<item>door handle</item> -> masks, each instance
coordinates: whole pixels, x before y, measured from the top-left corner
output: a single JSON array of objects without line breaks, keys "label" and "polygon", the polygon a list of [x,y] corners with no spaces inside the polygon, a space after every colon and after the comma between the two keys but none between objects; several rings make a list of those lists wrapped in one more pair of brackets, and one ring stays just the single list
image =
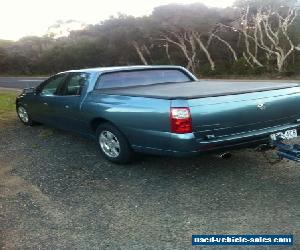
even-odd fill
[{"label": "door handle", "polygon": [[43,104],[46,106],[48,106],[48,103],[44,102]]}]

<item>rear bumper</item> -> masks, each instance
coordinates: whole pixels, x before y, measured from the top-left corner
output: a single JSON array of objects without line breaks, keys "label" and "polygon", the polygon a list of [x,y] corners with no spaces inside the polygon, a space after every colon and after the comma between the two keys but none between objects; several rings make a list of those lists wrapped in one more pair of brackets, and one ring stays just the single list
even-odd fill
[{"label": "rear bumper", "polygon": [[177,157],[186,156],[191,156],[196,155],[207,152],[222,152],[231,150],[236,149],[249,148],[253,148],[258,146],[262,144],[268,144],[270,141],[269,135],[273,133],[290,129],[297,129],[300,133],[300,124],[287,125],[272,127],[259,130],[251,131],[244,133],[221,137],[212,140],[208,140],[199,139],[195,138],[194,133],[182,134],[170,134],[169,142],[168,145],[169,145],[168,149],[154,148],[135,146],[133,146],[134,150],[139,152],[162,155],[179,156]]}]

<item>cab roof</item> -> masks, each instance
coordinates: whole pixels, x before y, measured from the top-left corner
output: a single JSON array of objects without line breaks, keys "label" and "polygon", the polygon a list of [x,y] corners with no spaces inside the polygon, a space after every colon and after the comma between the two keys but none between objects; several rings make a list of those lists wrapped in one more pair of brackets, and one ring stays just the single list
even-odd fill
[{"label": "cab roof", "polygon": [[184,68],[180,66],[170,65],[136,65],[134,66],[118,66],[106,67],[102,67],[90,68],[73,70],[65,71],[66,72],[83,72],[96,73],[109,72],[125,70],[147,69],[169,69],[167,68],[174,69],[182,69],[186,70]]}]

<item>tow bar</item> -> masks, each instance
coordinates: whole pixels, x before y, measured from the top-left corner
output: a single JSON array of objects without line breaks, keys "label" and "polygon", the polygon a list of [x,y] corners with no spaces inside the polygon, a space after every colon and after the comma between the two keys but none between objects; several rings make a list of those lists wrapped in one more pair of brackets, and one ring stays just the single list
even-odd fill
[{"label": "tow bar", "polygon": [[[282,139],[278,139],[276,140],[272,140],[267,144],[263,144],[256,148],[255,150],[262,153],[263,157],[272,165],[276,164],[280,162],[284,159],[291,160],[291,161],[300,162],[300,145],[298,144],[285,144]],[[266,151],[269,151],[270,149],[275,150],[276,158],[271,157],[266,154]]]},{"label": "tow bar", "polygon": [[273,140],[271,143],[271,145],[275,147],[276,153],[277,154],[279,158],[283,159],[283,158],[297,162],[300,162],[300,145],[298,144],[291,144],[291,145],[283,143],[282,140]]}]

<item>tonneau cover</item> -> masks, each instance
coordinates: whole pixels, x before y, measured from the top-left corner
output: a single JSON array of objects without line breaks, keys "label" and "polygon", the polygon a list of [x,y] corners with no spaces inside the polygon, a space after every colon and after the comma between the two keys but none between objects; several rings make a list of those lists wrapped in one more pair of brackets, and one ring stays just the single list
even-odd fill
[{"label": "tonneau cover", "polygon": [[295,83],[269,82],[265,81],[224,81],[202,80],[200,81],[195,81],[180,83],[172,83],[156,84],[145,86],[138,86],[122,88],[98,89],[102,93],[116,95],[137,96],[158,98],[161,99],[188,99],[219,96],[256,92],[279,89],[295,87],[299,86],[299,84]]}]

